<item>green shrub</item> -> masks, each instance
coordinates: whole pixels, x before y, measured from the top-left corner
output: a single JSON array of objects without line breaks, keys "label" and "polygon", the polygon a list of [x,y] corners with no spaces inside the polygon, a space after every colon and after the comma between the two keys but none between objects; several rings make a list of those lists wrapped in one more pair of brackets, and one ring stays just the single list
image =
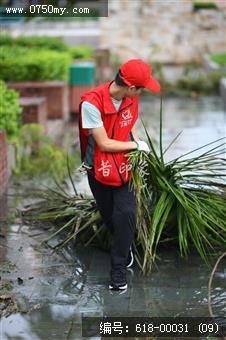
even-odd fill
[{"label": "green shrub", "polygon": [[6,81],[16,81],[39,80],[68,80],[68,70],[72,59],[69,53],[59,52],[48,50],[30,49],[25,47],[15,46],[3,46],[1,50],[0,63],[0,78]]},{"label": "green shrub", "polygon": [[28,36],[23,36],[16,38],[14,38],[8,35],[1,35],[0,38],[1,51],[0,60],[0,78],[6,81],[18,81],[41,80],[68,80],[69,66],[73,59],[91,59],[93,54],[93,48],[88,46],[69,47],[59,38]]},{"label": "green shrub", "polygon": [[193,91],[199,93],[205,93],[207,94],[212,92],[216,93],[219,89],[219,83],[220,79],[222,76],[222,72],[216,71],[211,71],[213,72],[209,72],[205,75],[199,75],[195,76],[187,75],[182,76],[177,82],[176,84],[176,88],[182,91]]},{"label": "green shrub", "polygon": [[67,46],[62,40],[62,39],[56,37],[40,36],[21,36],[17,38],[17,44],[26,47],[36,47],[40,48],[49,49],[57,51],[67,51]]},{"label": "green shrub", "polygon": [[8,35],[0,35],[0,44],[1,46],[5,45],[9,45],[13,44],[13,40],[14,40],[12,36]]},{"label": "green shrub", "polygon": [[93,55],[93,48],[89,46],[75,46],[77,47],[73,47],[69,48],[69,51],[73,59],[91,59]]},{"label": "green shrub", "polygon": [[221,66],[226,66],[226,53],[223,53],[219,54],[215,54],[211,55],[211,58],[213,61]]},{"label": "green shrub", "polygon": [[22,110],[20,106],[18,101],[19,95],[15,90],[7,88],[2,80],[0,80],[0,101],[1,99],[0,108],[0,128],[4,129],[6,132],[8,136],[13,136],[17,134],[20,128],[21,121],[21,117],[20,114]]},{"label": "green shrub", "polygon": [[[41,21],[43,22],[48,21],[66,22],[76,22],[93,21],[98,21],[99,19],[99,15],[97,16],[72,16],[74,17],[60,16],[61,17],[56,16],[42,17]],[[29,17],[27,18],[32,18],[30,17]]]},{"label": "green shrub", "polygon": [[210,10],[212,9],[216,10],[218,8],[217,5],[213,2],[194,2],[193,4],[193,8],[195,11],[203,9],[210,9]]},{"label": "green shrub", "polygon": [[13,37],[9,35],[1,35],[0,38],[0,44],[1,46],[6,45],[16,45],[24,47],[29,47],[31,48],[36,47],[40,48],[53,50],[58,51],[67,51],[68,47],[60,38],[44,36],[25,36]]},{"label": "green shrub", "polygon": [[0,46],[19,46],[23,47],[36,48],[48,50],[53,50],[63,52],[67,52],[71,55],[73,59],[88,59],[92,57],[93,53],[93,48],[90,46],[79,46],[71,47],[67,45],[59,38],[44,36],[38,37],[40,36],[27,36],[13,37],[9,35],[0,35]]},{"label": "green shrub", "polygon": [[[27,124],[22,127],[16,143],[17,147],[17,167],[14,171],[14,175],[23,175],[32,178],[34,177],[51,176],[55,178],[60,181],[66,177],[67,173],[67,155],[63,149],[57,146],[45,135],[43,126],[36,124]],[[78,155],[73,153],[73,156],[69,155],[69,162],[73,167],[77,161],[78,163]]]}]

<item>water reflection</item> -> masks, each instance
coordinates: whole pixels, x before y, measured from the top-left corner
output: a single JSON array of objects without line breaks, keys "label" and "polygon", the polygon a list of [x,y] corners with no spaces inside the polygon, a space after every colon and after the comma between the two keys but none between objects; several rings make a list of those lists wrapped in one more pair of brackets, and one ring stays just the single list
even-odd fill
[{"label": "water reflection", "polygon": [[[1,320],[1,339],[10,339],[17,336],[23,339],[49,339],[53,336],[57,339],[67,338],[70,332],[70,339],[80,339],[81,333],[81,316],[101,316],[105,315],[118,316],[177,316],[208,316],[207,297],[207,285],[210,271],[196,255],[192,254],[188,260],[180,260],[172,250],[162,250],[160,254],[161,260],[151,276],[143,277],[137,267],[128,272],[129,289],[123,294],[107,291],[106,286],[108,279],[109,254],[94,248],[79,248],[74,254],[74,264],[76,271],[72,265],[71,270],[67,270],[59,277],[58,271],[50,276],[46,273],[40,273],[40,281],[36,282],[35,293],[29,300],[34,303],[41,302],[43,308],[24,315],[17,314]],[[225,271],[226,261],[222,261],[213,282],[212,298],[214,315],[224,316],[226,312],[225,300]],[[80,262],[86,263],[82,267],[78,266]],[[49,268],[51,265],[51,259],[49,259]],[[50,280],[47,286],[46,279]],[[56,268],[55,263],[52,268]]]}]

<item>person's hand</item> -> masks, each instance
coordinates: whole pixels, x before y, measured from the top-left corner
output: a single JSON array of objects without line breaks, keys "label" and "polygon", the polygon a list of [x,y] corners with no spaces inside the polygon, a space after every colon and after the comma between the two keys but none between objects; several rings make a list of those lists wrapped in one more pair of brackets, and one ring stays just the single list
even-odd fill
[{"label": "person's hand", "polygon": [[140,141],[135,141],[137,145],[137,150],[141,151],[150,152],[150,149],[147,143],[143,141],[142,141],[138,140]]}]

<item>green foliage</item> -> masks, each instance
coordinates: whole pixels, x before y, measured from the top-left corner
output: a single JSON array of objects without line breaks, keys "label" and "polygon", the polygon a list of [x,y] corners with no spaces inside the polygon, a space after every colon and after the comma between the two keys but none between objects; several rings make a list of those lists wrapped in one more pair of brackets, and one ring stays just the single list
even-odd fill
[{"label": "green foliage", "polygon": [[34,47],[40,48],[53,50],[58,51],[63,51],[61,52],[67,51],[67,46],[63,41],[61,38],[44,36],[21,36],[16,38],[16,44],[21,46],[33,48]]},{"label": "green foliage", "polygon": [[[179,157],[167,163],[164,160],[164,154],[175,141],[178,135],[165,151],[162,147],[162,108],[160,111],[160,138],[159,142],[160,148],[159,153],[156,149],[145,128],[145,130],[152,153],[136,152],[130,154],[129,161],[132,165],[133,170],[132,175],[132,184],[136,191],[139,232],[137,246],[141,248],[143,256],[138,262],[144,272],[149,272],[155,259],[159,243],[165,239],[176,241],[181,255],[186,257],[192,244],[195,247],[202,258],[207,259],[208,251],[216,246],[226,246],[226,228],[225,217],[226,213],[225,196],[225,192],[226,186],[224,181],[226,174],[226,160],[223,156],[225,144],[223,139],[215,141]],[[192,153],[199,150],[202,151],[200,155],[191,157]],[[210,148],[206,150],[207,146],[211,146]]]},{"label": "green foliage", "polygon": [[176,82],[177,83],[172,83],[165,78],[164,73],[164,66],[156,62],[152,63],[154,72],[155,72],[154,76],[159,80],[161,84],[162,92],[166,94],[186,95],[197,94],[208,94],[212,93],[215,94],[219,92],[219,82],[222,76],[226,75],[226,72],[222,72],[222,70],[211,71],[205,72],[207,71],[200,67],[200,64],[194,63],[190,63],[185,66],[182,74]]},{"label": "green foliage", "polygon": [[59,38],[53,38],[44,36],[40,37],[34,36],[22,36],[15,38],[8,35],[1,35],[0,38],[1,49],[0,62],[0,78],[6,81],[17,81],[48,80],[68,80],[69,71],[69,67],[73,59],[92,59],[93,49],[88,46],[69,47]]},{"label": "green foliage", "polygon": [[226,66],[226,53],[223,53],[219,54],[213,54],[212,53],[211,58],[213,61],[221,66]]},{"label": "green foliage", "polygon": [[11,137],[16,135],[18,132],[20,128],[21,122],[21,117],[20,112],[21,114],[22,109],[19,104],[19,95],[15,90],[7,88],[2,80],[0,80],[0,102],[1,100],[0,107],[0,129],[4,129],[6,131],[7,135]]},{"label": "green foliage", "polygon": [[30,49],[26,47],[14,46],[3,46],[1,50],[0,63],[0,76],[2,80],[9,81],[16,81],[39,80],[68,80],[68,72],[69,66],[71,62],[71,56],[67,53],[61,52],[57,52],[49,50]]},{"label": "green foliage", "polygon": [[212,71],[205,74],[189,75],[190,74],[184,75],[178,80],[176,84],[176,88],[178,91],[185,92],[193,92],[209,94],[210,93],[217,93],[219,90],[219,82],[222,76],[222,72],[220,71]]},{"label": "green foliage", "polygon": [[218,8],[216,4],[213,2],[197,2],[199,1],[195,2],[197,1],[193,2],[193,8],[194,10],[209,9],[211,10],[212,9],[216,10]]},{"label": "green foliage", "polygon": [[1,35],[0,38],[0,45],[2,46],[6,45],[15,46],[19,46],[32,48],[36,47],[37,48],[47,49],[64,52],[67,51],[68,47],[62,40],[63,39],[53,37],[43,36],[25,36],[13,37],[9,35]]},{"label": "green foliage", "polygon": [[93,55],[93,48],[89,46],[75,46],[77,47],[73,47],[69,48],[69,51],[73,59],[91,59]]},{"label": "green foliage", "polygon": [[23,47],[48,50],[52,50],[60,52],[68,52],[73,59],[88,59],[92,58],[93,52],[93,48],[90,46],[85,46],[80,45],[72,47],[69,46],[62,41],[62,39],[53,37],[43,36],[25,36],[13,37],[9,35],[0,35],[0,46],[9,46],[14,47],[18,46]]},{"label": "green foliage", "polygon": [[9,35],[3,34],[1,35],[0,36],[0,45],[2,46],[7,45],[11,45],[13,42],[13,37]]},{"label": "green foliage", "polygon": [[91,19],[93,21],[98,21],[99,19],[99,17],[97,16],[92,16],[92,14],[91,12],[91,16],[78,16],[68,17],[64,15],[59,17],[55,16],[47,17],[42,17],[42,21],[48,21],[67,22],[76,22],[76,21],[80,22],[89,21],[90,23]]},{"label": "green foliage", "polygon": [[95,202],[92,198],[83,197],[83,195],[77,193],[75,188],[74,194],[67,193],[64,188],[57,184],[55,188],[42,189],[34,191],[35,197],[39,199],[39,203],[31,204],[21,211],[23,223],[31,225],[43,224],[51,226],[54,224],[55,231],[43,242],[47,243],[51,239],[60,236],[60,239],[52,249],[59,250],[67,245],[71,241],[76,241],[80,242],[86,246],[91,243],[103,249],[109,249],[110,243],[110,235],[103,223]]},{"label": "green foliage", "polygon": [[[44,131],[44,127],[38,124],[26,124],[21,128],[20,134],[16,143],[17,145],[17,167],[14,171],[15,175],[22,175],[30,177],[36,176],[40,177],[45,176],[51,176],[55,178],[59,181],[63,180],[67,174],[67,156],[64,150],[56,145],[45,135]],[[77,161],[76,155],[72,155],[74,156],[69,156],[70,163],[74,166]]]}]

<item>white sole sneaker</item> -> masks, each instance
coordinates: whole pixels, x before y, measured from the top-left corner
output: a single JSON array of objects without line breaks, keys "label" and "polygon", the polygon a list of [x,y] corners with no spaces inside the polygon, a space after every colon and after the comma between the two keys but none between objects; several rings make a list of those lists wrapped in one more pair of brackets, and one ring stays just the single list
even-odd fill
[{"label": "white sole sneaker", "polygon": [[118,286],[116,286],[109,284],[109,289],[112,290],[123,290],[127,289],[128,286],[127,283],[126,284]]}]

